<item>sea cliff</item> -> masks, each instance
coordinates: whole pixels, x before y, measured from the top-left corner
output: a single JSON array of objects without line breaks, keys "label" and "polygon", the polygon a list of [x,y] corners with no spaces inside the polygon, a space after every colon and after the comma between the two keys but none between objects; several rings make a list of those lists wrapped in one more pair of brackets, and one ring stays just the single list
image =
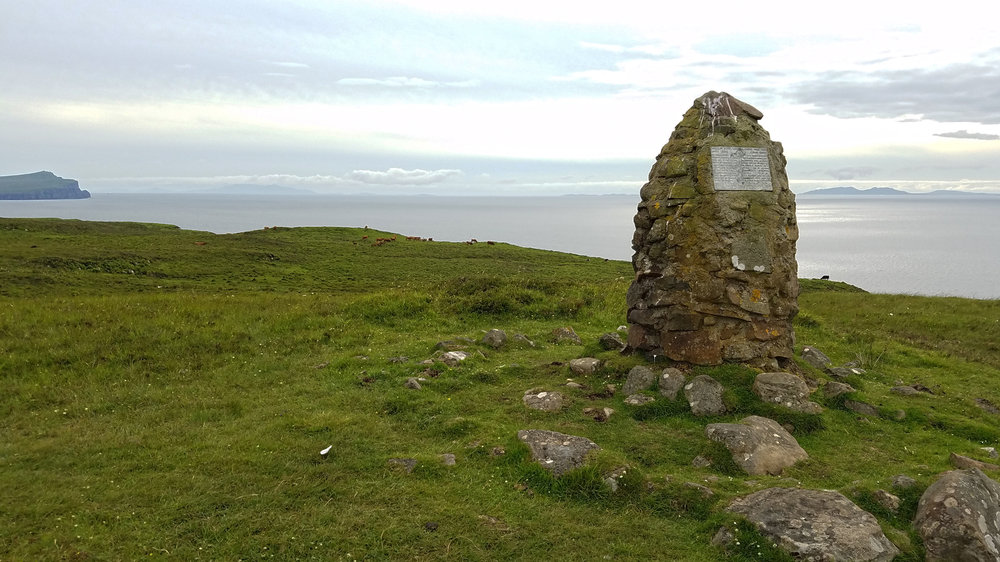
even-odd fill
[{"label": "sea cliff", "polygon": [[7,176],[0,176],[0,200],[32,200],[55,199],[85,199],[91,196],[88,190],[81,190],[77,180],[62,178],[48,171],[41,171],[33,173]]}]

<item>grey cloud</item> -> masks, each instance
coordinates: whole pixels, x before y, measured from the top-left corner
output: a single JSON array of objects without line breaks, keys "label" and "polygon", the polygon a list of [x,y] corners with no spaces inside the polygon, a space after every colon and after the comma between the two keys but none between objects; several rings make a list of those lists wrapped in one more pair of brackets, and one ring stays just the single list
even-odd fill
[{"label": "grey cloud", "polygon": [[864,72],[852,71],[839,71],[822,73],[791,88],[789,96],[795,102],[813,105],[813,113],[832,115],[843,118],[871,117],[898,118],[920,115],[925,119],[941,122],[971,122],[985,124],[1000,124],[1000,96],[995,95],[1000,89],[1000,61],[991,53],[989,59],[977,64],[957,64],[937,69],[920,69]]},{"label": "grey cloud", "polygon": [[[611,68],[623,54],[579,47],[584,41],[604,46],[620,43],[633,50],[610,28],[438,14],[400,5],[387,10],[384,4],[351,0],[310,5],[248,0],[236,11],[229,0],[202,0],[181,11],[172,3],[122,3],[111,0],[90,0],[85,11],[66,9],[65,0],[35,0],[11,10],[0,7],[0,51],[17,52],[18,57],[0,57],[0,76],[11,77],[4,85],[5,95],[12,98],[74,100],[112,99],[116,101],[147,100],[151,97],[196,99],[200,96],[289,99],[316,102],[341,101],[346,97],[428,99],[523,99],[546,95],[575,95],[616,91],[604,85],[552,81],[552,77],[589,69]],[[390,77],[414,77],[447,86],[442,88],[403,88]],[[366,90],[345,88],[338,81],[376,80]],[[296,75],[279,81],[270,71]]]},{"label": "grey cloud", "polygon": [[831,169],[817,170],[812,172],[811,175],[816,175],[827,176],[837,180],[842,180],[859,179],[872,176],[878,169],[871,166],[850,166]]},{"label": "grey cloud", "polygon": [[938,133],[934,134],[934,136],[963,139],[988,140],[1000,140],[1000,135],[995,134],[977,133],[971,133],[964,129],[952,132]]},{"label": "grey cloud", "polygon": [[455,169],[426,170],[420,169],[407,170],[399,168],[390,168],[386,171],[364,170],[355,170],[345,175],[344,179],[351,180],[367,184],[396,185],[425,185],[443,182],[449,178],[462,175],[463,171]]},{"label": "grey cloud", "polygon": [[286,68],[309,68],[309,65],[305,63],[294,62],[282,61],[264,61],[265,63]]},{"label": "grey cloud", "polygon": [[451,82],[442,82],[413,77],[398,76],[379,79],[371,78],[344,78],[337,81],[337,85],[348,86],[377,86],[393,88],[399,88],[403,87],[416,88],[444,87],[461,88],[475,87],[481,83],[477,80],[471,80]]}]

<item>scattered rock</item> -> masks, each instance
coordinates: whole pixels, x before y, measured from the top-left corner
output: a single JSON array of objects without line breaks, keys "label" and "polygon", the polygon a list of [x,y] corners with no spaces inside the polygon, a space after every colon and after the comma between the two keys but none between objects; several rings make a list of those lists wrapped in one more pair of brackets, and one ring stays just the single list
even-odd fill
[{"label": "scattered rock", "polygon": [[709,375],[700,375],[684,386],[685,397],[689,403],[693,414],[697,416],[704,416],[721,415],[727,411],[722,399],[724,387]]},{"label": "scattered rock", "polygon": [[647,390],[651,389],[657,380],[657,377],[654,371],[648,367],[640,365],[632,368],[628,374],[622,389],[623,394],[630,395]]},{"label": "scattered rock", "polygon": [[396,356],[388,359],[388,363],[399,364],[404,363],[408,361],[410,359],[406,356]]},{"label": "scattered rock", "polygon": [[587,375],[595,373],[600,367],[602,363],[599,359],[588,357],[573,359],[569,362],[570,369],[573,373],[581,375]]},{"label": "scattered rock", "polygon": [[878,410],[873,406],[864,402],[852,400],[844,400],[844,406],[855,413],[868,417],[878,417]]},{"label": "scattered rock", "polygon": [[596,422],[606,422],[615,411],[609,407],[599,408],[588,407],[583,409],[583,414],[594,419]]},{"label": "scattered rock", "polygon": [[577,389],[577,390],[586,388],[585,386],[579,383],[572,381],[565,383],[565,387],[566,386],[573,389]]},{"label": "scattered rock", "polygon": [[505,448],[498,446],[496,446],[491,449],[490,455],[493,457],[498,457],[502,456],[506,454],[506,452]]},{"label": "scattered rock", "polygon": [[893,419],[897,421],[900,421],[905,420],[907,415],[905,410],[900,409],[898,409],[894,411],[893,415]]},{"label": "scattered rock", "polygon": [[422,389],[420,383],[416,377],[409,377],[404,384],[404,387],[411,389],[418,390]]},{"label": "scattered rock", "polygon": [[973,468],[946,472],[923,493],[918,505],[914,526],[921,537],[929,560],[998,561],[1000,557],[1000,484],[986,476],[981,470]]},{"label": "scattered rock", "polygon": [[717,423],[706,425],[706,435],[710,440],[721,443],[731,452],[734,462],[751,475],[779,475],[783,469],[808,458],[808,454],[799,445],[793,436],[786,431],[781,425],[773,420],[758,416],[749,416],[736,423]]},{"label": "scattered rock", "polygon": [[446,466],[454,466],[457,464],[456,455],[449,453],[445,453],[440,456],[442,463]]},{"label": "scattered rock", "polygon": [[701,485],[696,482],[686,482],[682,485],[686,488],[690,488],[697,491],[701,492],[702,497],[709,498],[715,495],[715,494],[710,487]]},{"label": "scattered rock", "polygon": [[754,393],[765,402],[777,404],[794,411],[812,414],[818,414],[822,412],[822,407],[815,403],[808,400],[810,389],[804,380],[792,374],[783,372],[770,372],[757,375],[752,388]]},{"label": "scattered rock", "polygon": [[841,382],[832,381],[824,384],[824,395],[828,398],[833,398],[838,396],[857,391],[851,385]]},{"label": "scattered rock", "polygon": [[914,396],[920,394],[919,390],[912,386],[895,386],[890,388],[890,392],[902,396]]},{"label": "scattered rock", "polygon": [[432,532],[436,532],[439,526],[440,525],[436,522],[425,522],[424,527],[425,531]]},{"label": "scattered rock", "polygon": [[812,490],[789,488],[768,488],[734,501],[727,510],[744,516],[781,548],[797,559],[815,561],[861,561],[888,562],[900,552],[885,536],[875,517],[860,508],[843,495],[834,491]]},{"label": "scattered rock", "polygon": [[390,469],[400,471],[407,473],[412,473],[417,464],[416,459],[408,458],[392,458],[387,461],[387,463]]},{"label": "scattered rock", "polygon": [[461,362],[466,360],[469,356],[468,352],[460,351],[449,351],[442,354],[439,358],[441,361],[450,367],[457,367]]},{"label": "scattered rock", "polygon": [[495,349],[498,349],[504,346],[507,340],[507,335],[503,330],[497,329],[491,329],[482,337],[482,343]]},{"label": "scattered rock", "polygon": [[646,395],[637,393],[628,396],[624,399],[624,403],[630,405],[639,406],[655,401],[653,397]]},{"label": "scattered rock", "polygon": [[884,508],[895,513],[899,508],[901,504],[901,501],[899,497],[886,491],[878,488],[873,494],[876,501]]},{"label": "scattered rock", "polygon": [[983,451],[991,458],[1000,458],[1000,455],[994,447],[982,447],[979,449]]},{"label": "scattered rock", "polygon": [[658,386],[659,393],[670,400],[675,400],[679,391],[683,388],[685,381],[685,377],[681,371],[675,368],[665,368],[659,377]]},{"label": "scattered rock", "polygon": [[613,493],[618,491],[619,487],[619,480],[627,474],[627,467],[622,466],[615,469],[607,475],[604,479],[605,484],[610,488]]},{"label": "scattered rock", "polygon": [[552,336],[555,343],[565,343],[582,344],[582,341],[573,329],[572,327],[562,327],[556,329],[552,332]]},{"label": "scattered rock", "polygon": [[842,381],[851,376],[864,374],[865,372],[863,369],[850,367],[835,367],[828,369],[828,373],[834,378]]},{"label": "scattered rock", "polygon": [[498,518],[486,515],[480,515],[476,517],[481,521],[484,526],[493,530],[504,532],[508,532],[512,530],[505,522]]},{"label": "scattered rock", "polygon": [[702,455],[698,455],[692,460],[691,465],[696,468],[705,468],[711,466],[712,464],[711,460],[706,457]]},{"label": "scattered rock", "polygon": [[903,474],[899,474],[892,477],[891,483],[892,487],[901,490],[910,488],[917,485],[915,480],[907,475]]},{"label": "scattered rock", "polygon": [[525,392],[523,396],[523,402],[525,406],[531,409],[548,412],[556,412],[562,409],[563,403],[563,396],[560,392],[540,391],[536,389],[532,389]]},{"label": "scattered rock", "polygon": [[435,346],[436,349],[447,351],[455,351],[467,349],[468,346],[474,344],[473,339],[461,337],[454,340],[446,340],[438,342]]},{"label": "scattered rock", "polygon": [[598,445],[583,437],[569,435],[551,431],[533,429],[518,431],[517,437],[528,445],[531,451],[532,459],[555,476],[559,476],[568,471],[583,466],[586,460],[586,456],[590,451],[600,449]]},{"label": "scattered rock", "polygon": [[513,335],[511,339],[512,343],[517,346],[522,347],[534,348],[537,345],[525,335],[519,333]]},{"label": "scattered rock", "polygon": [[[959,469],[966,469],[975,468],[984,471],[993,471],[1000,470],[1000,466],[993,464],[980,461],[952,452],[949,459],[952,465]],[[998,546],[1000,546],[1000,541],[997,542]]]},{"label": "scattered rock", "polygon": [[807,363],[820,370],[824,371],[833,364],[829,357],[819,350],[811,346],[807,346],[802,349],[801,356]]},{"label": "scattered rock", "polygon": [[988,413],[993,414],[1000,414],[1000,408],[993,404],[990,400],[982,398],[976,398],[975,401],[980,408]]},{"label": "scattered rock", "polygon": [[435,378],[440,375],[440,371],[429,367],[422,370],[420,374],[428,378]]},{"label": "scattered rock", "polygon": [[602,349],[610,351],[613,350],[620,350],[625,347],[625,343],[617,333],[612,332],[610,333],[605,333],[599,337],[598,342]]},{"label": "scattered rock", "polygon": [[683,486],[699,491],[703,497],[710,497],[714,495],[714,493],[709,487],[693,482],[684,482]]},{"label": "scattered rock", "polygon": [[727,526],[722,526],[713,537],[711,541],[711,544],[718,547],[725,547],[731,544],[735,541],[735,535]]}]

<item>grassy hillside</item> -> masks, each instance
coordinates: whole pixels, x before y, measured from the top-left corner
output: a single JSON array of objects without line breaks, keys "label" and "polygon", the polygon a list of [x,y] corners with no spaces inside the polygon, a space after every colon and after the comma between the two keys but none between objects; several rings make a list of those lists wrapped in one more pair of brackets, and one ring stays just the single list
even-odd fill
[{"label": "grassy hillside", "polygon": [[[0,560],[237,559],[673,559],[678,560],[781,559],[745,524],[740,545],[728,553],[709,545],[730,498],[778,484],[840,490],[877,516],[906,559],[923,559],[908,522],[918,496],[947,465],[951,451],[989,461],[980,447],[999,444],[1000,418],[977,407],[976,398],[1000,404],[1000,302],[866,294],[832,282],[805,282],[796,329],[799,345],[816,345],[839,363],[860,360],[869,372],[850,381],[859,390],[854,397],[879,406],[882,417],[862,418],[832,400],[820,417],[785,415],[759,402],[747,390],[755,372],[736,365],[698,369],[728,385],[731,414],[705,420],[668,405],[633,407],[600,392],[643,360],[600,350],[596,338],[624,323],[624,296],[632,275],[627,263],[515,247],[414,241],[375,231],[332,228],[271,229],[231,235],[187,231],[160,225],[0,218],[0,486]],[[778,477],[745,477],[703,436],[705,423],[738,419],[757,412],[795,425],[795,436],[811,457]],[[530,427],[587,436],[603,447],[593,466],[554,481],[529,462],[515,432]],[[442,340],[478,339],[491,327],[524,334],[537,344],[496,349],[465,343],[474,356],[457,367],[420,365]],[[901,472],[920,482],[897,515],[878,507],[871,494]],[[536,387],[564,392],[570,404],[557,414],[528,411],[520,401],[525,390]],[[590,354],[606,361],[597,376],[575,378],[587,388],[567,389],[568,360]],[[602,471],[627,464],[622,490],[612,495],[600,482]],[[899,381],[924,384],[935,393],[903,398],[887,391]],[[584,344],[553,344],[550,333],[572,325]],[[607,422],[599,424],[581,412],[592,405],[617,410]],[[412,474],[391,468],[390,458],[416,458]],[[712,468],[694,468],[690,461],[700,453],[718,460]],[[421,391],[402,387],[411,376],[425,376]],[[707,498],[684,482],[705,484],[715,493]],[[801,372],[824,381],[828,377],[802,364]],[[457,456],[455,467],[440,462],[444,452]]]}]

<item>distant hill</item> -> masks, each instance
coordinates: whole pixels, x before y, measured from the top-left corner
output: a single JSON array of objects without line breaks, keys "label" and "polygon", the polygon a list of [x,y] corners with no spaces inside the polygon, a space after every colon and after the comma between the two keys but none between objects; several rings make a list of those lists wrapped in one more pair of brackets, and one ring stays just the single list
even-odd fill
[{"label": "distant hill", "polygon": [[92,195],[86,190],[81,190],[77,180],[62,178],[48,171],[42,171],[33,173],[7,176],[0,176],[0,200],[35,200],[58,199],[83,199],[88,198]]},{"label": "distant hill", "polygon": [[1000,194],[973,192],[954,190],[938,190],[922,193],[914,193],[887,187],[874,187],[863,190],[848,186],[817,189],[797,194],[801,196],[908,196],[942,198],[993,198],[1000,197]]},{"label": "distant hill", "polygon": [[841,186],[839,187],[825,188],[813,190],[799,194],[803,196],[808,195],[835,195],[840,196],[845,195],[856,196],[886,196],[913,195],[911,193],[887,187],[874,187],[862,190],[848,186]]},{"label": "distant hill", "polygon": [[923,194],[919,194],[922,196],[940,198],[949,198],[953,197],[966,198],[995,198],[1000,197],[1000,194],[996,193],[989,193],[973,192],[953,190],[936,190]]}]

